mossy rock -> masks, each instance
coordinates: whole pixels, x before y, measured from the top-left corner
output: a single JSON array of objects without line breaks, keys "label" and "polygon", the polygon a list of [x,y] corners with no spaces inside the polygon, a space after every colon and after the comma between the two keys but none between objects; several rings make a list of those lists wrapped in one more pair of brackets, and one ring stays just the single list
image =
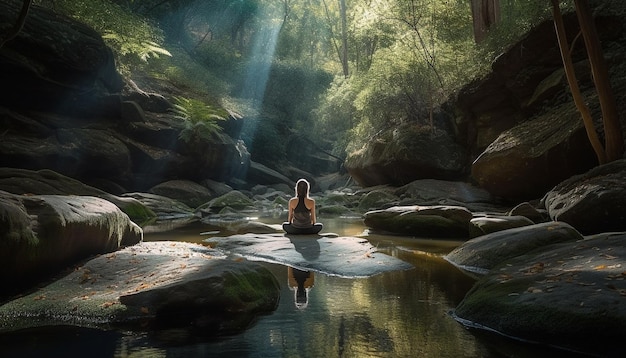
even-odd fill
[{"label": "mossy rock", "polygon": [[488,274],[478,281],[455,310],[455,315],[460,322],[469,326],[488,330],[524,340],[589,353],[595,356],[620,356],[623,352],[623,334],[626,330],[626,285],[623,268],[626,264],[626,248],[623,244],[626,233],[606,233],[578,241],[548,244],[529,253],[501,260]]},{"label": "mossy rock", "polygon": [[230,207],[237,210],[240,210],[253,207],[256,203],[247,196],[241,192],[236,190],[233,190],[219,197],[212,200],[208,203],[208,207],[213,211],[218,211],[226,207]]},{"label": "mossy rock", "polygon": [[362,196],[360,200],[358,205],[358,209],[362,211],[372,210],[390,207],[399,201],[398,197],[388,191],[388,190],[381,189],[379,190],[374,190]]}]

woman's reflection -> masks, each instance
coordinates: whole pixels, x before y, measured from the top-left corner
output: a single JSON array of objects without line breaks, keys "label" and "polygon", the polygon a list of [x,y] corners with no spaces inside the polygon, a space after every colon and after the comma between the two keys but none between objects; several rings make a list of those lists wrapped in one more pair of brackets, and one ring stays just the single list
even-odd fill
[{"label": "woman's reflection", "polygon": [[288,267],[288,284],[290,289],[294,291],[294,295],[295,305],[298,309],[303,309],[307,307],[308,303],[308,295],[309,291],[313,288],[314,284],[314,273],[310,271],[303,271],[292,267]]}]

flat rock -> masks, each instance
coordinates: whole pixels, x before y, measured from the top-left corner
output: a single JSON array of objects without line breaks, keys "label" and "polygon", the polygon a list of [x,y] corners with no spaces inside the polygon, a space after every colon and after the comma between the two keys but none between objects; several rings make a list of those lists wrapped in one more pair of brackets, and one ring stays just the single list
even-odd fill
[{"label": "flat rock", "polygon": [[84,327],[106,328],[117,327],[139,330],[183,329],[204,336],[236,332],[247,327],[256,315],[274,310],[279,298],[279,285],[272,273],[261,265],[237,258],[233,260],[216,251],[200,245],[180,242],[146,242],[112,253],[100,256],[88,262],[65,277],[31,294],[9,302],[0,307],[0,332],[42,326],[74,325]]},{"label": "flat rock", "polygon": [[351,278],[362,277],[367,277],[389,271],[411,269],[413,266],[403,261],[376,251],[376,248],[363,238],[351,237],[333,237],[336,235],[298,235],[272,234],[245,234],[218,238],[212,238],[205,240],[211,245],[220,250],[240,255],[248,259],[282,264],[302,270],[319,272],[328,275]]},{"label": "flat rock", "polygon": [[552,244],[563,242],[571,242],[582,240],[583,236],[568,224],[559,222],[550,222],[499,231],[472,239],[459,246],[444,257],[447,261],[464,270],[472,273],[485,274],[506,260],[533,252],[537,252]]}]

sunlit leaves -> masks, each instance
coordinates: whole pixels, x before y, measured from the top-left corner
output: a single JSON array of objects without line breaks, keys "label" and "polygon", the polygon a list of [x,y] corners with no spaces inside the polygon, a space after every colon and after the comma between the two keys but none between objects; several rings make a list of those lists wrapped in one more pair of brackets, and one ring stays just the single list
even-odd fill
[{"label": "sunlit leaves", "polygon": [[180,119],[186,124],[180,135],[181,139],[188,143],[198,142],[204,140],[209,140],[215,135],[219,134],[222,130],[219,125],[219,121],[223,121],[228,114],[223,108],[215,108],[206,104],[199,100],[181,97],[176,97],[173,112],[176,118]]},{"label": "sunlit leaves", "polygon": [[87,24],[103,35],[104,40],[113,50],[116,54],[122,71],[129,71],[128,66],[138,60],[144,62],[151,58],[157,58],[161,55],[172,56],[162,45],[163,41],[163,35],[160,29],[149,22],[145,19],[110,1],[104,0],[55,0],[52,6],[57,10],[69,15]]},{"label": "sunlit leaves", "polygon": [[110,31],[106,31],[102,37],[106,40],[111,47],[117,49],[117,53],[122,56],[134,55],[146,63],[149,58],[157,58],[161,55],[171,56],[171,53],[165,49],[161,47],[155,42],[135,37],[135,36],[126,37],[118,33]]}]

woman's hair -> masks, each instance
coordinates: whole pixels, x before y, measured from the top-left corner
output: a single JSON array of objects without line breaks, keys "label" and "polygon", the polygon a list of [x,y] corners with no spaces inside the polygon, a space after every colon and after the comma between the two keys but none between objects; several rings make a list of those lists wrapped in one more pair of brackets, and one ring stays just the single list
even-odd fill
[{"label": "woman's hair", "polygon": [[299,179],[296,184],[295,190],[297,198],[298,197],[308,197],[309,193],[309,182],[305,179]]}]

